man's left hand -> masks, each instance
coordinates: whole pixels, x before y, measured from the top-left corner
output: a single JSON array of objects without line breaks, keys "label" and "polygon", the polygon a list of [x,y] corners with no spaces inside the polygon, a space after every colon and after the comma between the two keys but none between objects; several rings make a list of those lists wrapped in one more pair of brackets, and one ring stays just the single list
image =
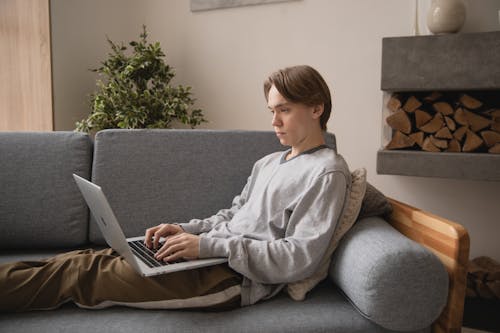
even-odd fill
[{"label": "man's left hand", "polygon": [[184,232],[171,236],[167,237],[165,242],[155,255],[156,259],[160,260],[169,261],[175,261],[181,259],[195,259],[199,257],[199,236]]}]

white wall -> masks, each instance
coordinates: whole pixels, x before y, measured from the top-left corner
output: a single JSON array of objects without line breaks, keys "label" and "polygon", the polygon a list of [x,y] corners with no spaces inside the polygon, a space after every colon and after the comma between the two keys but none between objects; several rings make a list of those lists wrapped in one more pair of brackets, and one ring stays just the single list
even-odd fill
[{"label": "white wall", "polygon": [[[487,255],[500,261],[500,248],[496,239],[500,229],[500,183],[376,175],[376,153],[381,145],[381,126],[382,93],[380,89],[381,37],[411,35],[413,31],[414,0],[310,0],[191,13],[188,0],[106,1],[52,0],[53,25],[55,106],[59,112],[75,107],[85,114],[86,95],[93,90],[93,74],[85,72],[85,68],[94,67],[106,54],[105,33],[114,39],[127,41],[137,37],[142,23],[147,24],[151,39],[160,41],[167,54],[167,61],[176,68],[176,82],[192,86],[199,107],[203,108],[210,122],[203,127],[218,129],[271,129],[271,119],[262,93],[262,81],[273,70],[294,64],[310,64],[323,74],[333,93],[334,108],[328,128],[336,134],[340,153],[344,155],[352,169],[363,166],[367,168],[370,182],[390,196],[458,222],[467,227],[471,237],[471,257]],[[468,0],[467,5],[470,14],[463,31],[480,31],[499,30],[498,15],[500,0]],[[425,33],[425,17],[421,17],[421,31]],[[420,8],[428,8],[429,0],[421,1]]]}]

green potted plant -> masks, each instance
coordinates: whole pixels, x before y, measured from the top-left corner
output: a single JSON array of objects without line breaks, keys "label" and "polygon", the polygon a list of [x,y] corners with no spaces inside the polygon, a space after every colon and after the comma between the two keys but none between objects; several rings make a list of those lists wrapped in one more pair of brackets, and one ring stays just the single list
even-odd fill
[{"label": "green potted plant", "polygon": [[76,123],[76,130],[84,132],[95,132],[103,129],[114,128],[170,128],[177,123],[185,124],[193,128],[206,121],[201,109],[192,109],[195,100],[191,95],[191,87],[180,85],[173,87],[170,83],[175,74],[172,69],[164,60],[165,55],[161,49],[159,43],[147,43],[147,28],[143,25],[143,31],[140,35],[140,40],[129,43],[133,50],[130,55],[126,55],[127,47],[122,44],[115,43],[107,38],[112,50],[100,68],[91,70],[106,78],[97,80],[97,91],[91,94],[91,111],[88,117]]}]

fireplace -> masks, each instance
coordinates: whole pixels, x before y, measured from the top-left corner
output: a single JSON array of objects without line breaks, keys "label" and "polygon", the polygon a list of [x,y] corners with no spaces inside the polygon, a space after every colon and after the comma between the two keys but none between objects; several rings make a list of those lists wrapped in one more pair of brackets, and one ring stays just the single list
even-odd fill
[{"label": "fireplace", "polygon": [[377,173],[383,174],[500,181],[500,56],[500,32],[409,37],[383,38],[382,73],[381,87],[384,92],[382,116],[383,127],[382,136],[382,146],[377,155]]}]

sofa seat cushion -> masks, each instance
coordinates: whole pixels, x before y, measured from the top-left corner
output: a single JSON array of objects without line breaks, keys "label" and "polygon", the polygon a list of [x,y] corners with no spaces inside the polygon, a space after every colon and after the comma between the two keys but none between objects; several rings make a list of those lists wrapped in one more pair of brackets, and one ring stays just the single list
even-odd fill
[{"label": "sofa seat cushion", "polygon": [[0,248],[49,248],[78,246],[87,242],[88,230],[88,209],[72,177],[72,172],[89,179],[92,159],[92,143],[88,135],[71,132],[0,132]]},{"label": "sofa seat cushion", "polygon": [[3,250],[0,254],[0,265],[13,262],[24,261],[39,261],[64,253],[76,250],[80,250],[90,248],[97,250],[102,250],[105,246],[87,245],[89,246],[81,245],[83,246],[69,248],[49,249],[32,249],[10,250]]},{"label": "sofa seat cushion", "polygon": [[[325,281],[313,290],[308,298],[302,302],[295,302],[285,295],[281,294],[270,300],[251,306],[234,310],[217,312],[178,310],[141,310],[118,307],[101,310],[82,310],[73,305],[66,305],[57,311],[43,311],[14,314],[0,314],[0,331],[13,333],[18,332],[53,332],[70,330],[74,333],[81,332],[174,332],[218,332],[299,332],[303,333],[314,332],[339,332],[362,333],[393,332],[377,325],[361,316],[329,281]],[[429,328],[418,332],[430,332]]]}]

